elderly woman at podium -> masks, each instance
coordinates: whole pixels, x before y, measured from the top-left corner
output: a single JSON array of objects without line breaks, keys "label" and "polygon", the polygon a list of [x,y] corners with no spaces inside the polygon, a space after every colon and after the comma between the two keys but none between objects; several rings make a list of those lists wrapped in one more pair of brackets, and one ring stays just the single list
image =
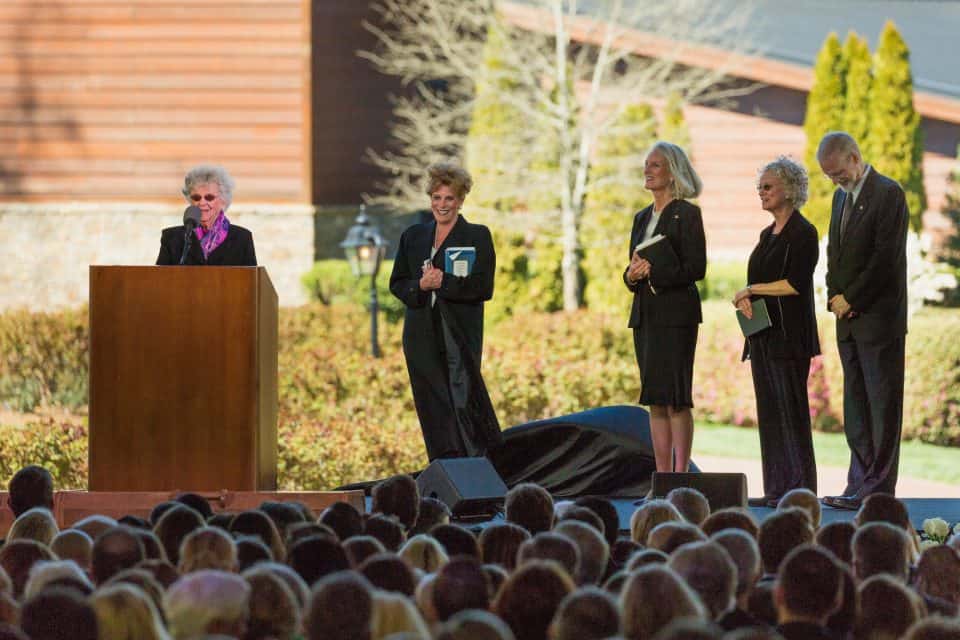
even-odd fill
[{"label": "elderly woman at podium", "polygon": [[257,266],[252,234],[249,230],[231,223],[225,214],[231,203],[234,181],[223,167],[203,165],[192,169],[185,175],[182,193],[190,205],[185,212],[183,225],[167,228],[162,231],[160,251],[155,264],[163,265]]}]

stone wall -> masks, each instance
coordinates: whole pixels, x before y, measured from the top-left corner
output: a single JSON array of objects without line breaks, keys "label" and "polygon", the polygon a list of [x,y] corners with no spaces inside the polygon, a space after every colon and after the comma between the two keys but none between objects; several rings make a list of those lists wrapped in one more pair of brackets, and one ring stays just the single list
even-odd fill
[{"label": "stone wall", "polygon": [[[99,203],[0,204],[0,310],[23,307],[42,311],[87,303],[89,294],[88,265],[153,265],[157,258],[161,229],[180,223],[183,206],[155,203]],[[306,302],[306,293],[300,282],[300,277],[311,268],[314,258],[315,209],[307,205],[237,205],[229,208],[230,221],[252,230],[259,264],[267,269],[282,306],[294,306]]]}]

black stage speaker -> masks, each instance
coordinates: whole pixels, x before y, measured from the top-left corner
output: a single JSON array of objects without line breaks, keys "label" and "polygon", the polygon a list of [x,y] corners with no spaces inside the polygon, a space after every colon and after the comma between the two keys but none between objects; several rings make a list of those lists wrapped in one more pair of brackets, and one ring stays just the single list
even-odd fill
[{"label": "black stage speaker", "polygon": [[652,490],[654,498],[664,498],[670,490],[679,487],[689,487],[700,491],[708,500],[712,511],[728,507],[740,506],[747,507],[747,481],[744,473],[691,473],[669,472],[654,472],[652,478]]},{"label": "black stage speaker", "polygon": [[449,507],[454,518],[460,518],[472,516],[488,516],[495,512],[503,502],[507,489],[500,476],[486,457],[454,458],[435,460],[416,478],[421,497],[432,497],[438,499]]}]

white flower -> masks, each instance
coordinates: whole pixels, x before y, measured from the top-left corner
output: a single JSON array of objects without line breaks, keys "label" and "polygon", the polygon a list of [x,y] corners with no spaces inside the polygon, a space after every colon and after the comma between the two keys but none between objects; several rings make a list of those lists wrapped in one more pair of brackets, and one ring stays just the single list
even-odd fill
[{"label": "white flower", "polygon": [[942,541],[950,534],[950,527],[948,523],[941,518],[937,517],[938,518],[926,519],[923,523],[923,530],[929,537],[938,541]]},{"label": "white flower", "polygon": [[956,535],[960,535],[960,522],[956,522],[953,528],[953,533]]}]

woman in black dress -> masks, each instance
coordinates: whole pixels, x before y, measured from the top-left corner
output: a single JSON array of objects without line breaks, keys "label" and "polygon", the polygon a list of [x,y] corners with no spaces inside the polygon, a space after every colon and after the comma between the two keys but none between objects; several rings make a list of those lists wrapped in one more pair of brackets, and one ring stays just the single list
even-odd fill
[{"label": "woman in black dress", "polygon": [[[692,375],[698,328],[702,318],[699,294],[695,282],[704,278],[706,266],[705,238],[700,208],[685,199],[696,197],[701,192],[702,184],[682,148],[667,142],[658,142],[652,147],[645,161],[645,186],[653,195],[654,203],[636,214],[630,240],[630,263],[622,276],[633,297],[629,326],[633,329],[635,349],[642,384],[639,402],[650,406],[650,425],[657,470],[686,472],[689,464],[693,438],[692,399]],[[641,258],[634,250],[638,244],[657,235],[664,236],[666,258],[662,260]]]},{"label": "woman in black dress", "polygon": [[440,163],[428,168],[427,193],[431,200],[432,221],[412,226],[402,233],[390,280],[390,290],[406,307],[403,334],[403,345],[415,406],[423,433],[429,459],[484,455],[487,449],[501,440],[500,429],[480,373],[483,333],[483,302],[492,298],[496,264],[492,237],[487,227],[470,223],[458,213],[473,182],[468,173],[456,165]]},{"label": "woman in black dress", "polygon": [[794,488],[806,488],[816,493],[817,482],[808,399],[807,383],[811,358],[820,353],[814,303],[813,274],[819,254],[816,228],[802,216],[799,209],[807,200],[808,179],[805,169],[797,162],[782,156],[761,169],[757,187],[762,208],[773,215],[774,222],[763,230],[748,263],[748,286],[735,294],[734,305],[745,315],[752,317],[751,301],[764,298],[772,324],[770,328],[753,335],[746,340],[743,357],[750,359],[756,398],[765,496],[749,500],[752,505],[775,507],[781,496]]},{"label": "woman in black dress", "polygon": [[190,265],[241,266],[256,266],[257,262],[251,231],[231,223],[225,214],[232,201],[234,181],[222,166],[197,166],[185,175],[182,193],[189,203],[200,210],[199,224],[191,231],[192,237],[187,253],[183,253],[188,231],[184,225],[163,229],[161,237],[161,245],[156,265],[176,265],[181,264]]}]

